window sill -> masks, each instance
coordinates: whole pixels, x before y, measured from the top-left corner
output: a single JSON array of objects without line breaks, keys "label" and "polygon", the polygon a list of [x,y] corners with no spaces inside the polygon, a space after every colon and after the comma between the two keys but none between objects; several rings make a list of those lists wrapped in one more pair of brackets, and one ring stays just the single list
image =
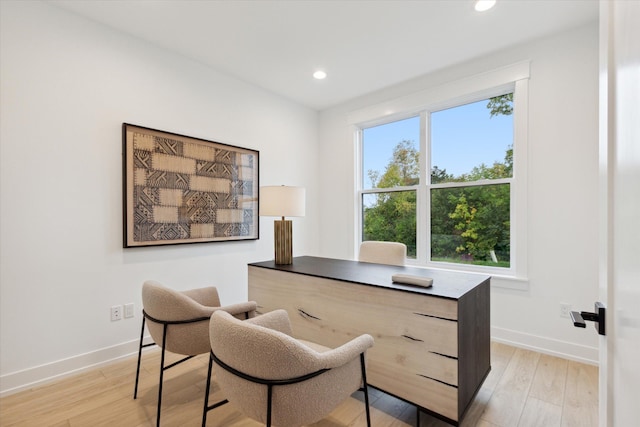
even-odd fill
[{"label": "window sill", "polygon": [[529,291],[529,278],[520,278],[512,276],[491,275],[491,287],[494,288],[510,289],[512,290]]},{"label": "window sill", "polygon": [[480,275],[491,277],[491,287],[494,288],[508,289],[522,291],[529,291],[529,279],[525,277],[517,277],[513,275],[501,274],[489,271],[483,271],[463,269],[447,268],[436,266],[427,266],[415,264],[410,261],[406,265],[413,267],[436,270]]}]

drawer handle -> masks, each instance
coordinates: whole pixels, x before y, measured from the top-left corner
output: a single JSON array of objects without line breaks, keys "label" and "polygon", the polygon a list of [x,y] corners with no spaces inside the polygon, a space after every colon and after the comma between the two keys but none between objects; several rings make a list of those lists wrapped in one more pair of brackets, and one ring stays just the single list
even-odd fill
[{"label": "drawer handle", "polygon": [[443,317],[439,316],[432,315],[423,313],[416,312],[412,313],[419,316],[434,318],[448,321],[457,322],[457,320]]},{"label": "drawer handle", "polygon": [[453,384],[448,383],[444,381],[436,379],[432,377],[426,375],[420,374],[416,374],[419,376],[430,380],[435,381],[454,388],[458,388],[458,386]]},{"label": "drawer handle", "polygon": [[430,353],[447,358],[454,359],[454,360],[458,360],[458,357],[452,356],[445,354],[433,351],[429,351]]},{"label": "drawer handle", "polygon": [[308,313],[301,309],[298,309],[298,312],[304,317],[306,317],[318,320],[323,320],[319,318]]},{"label": "drawer handle", "polygon": [[403,337],[413,341],[420,342],[424,342],[424,340],[411,337],[412,336],[404,335],[400,335]]}]

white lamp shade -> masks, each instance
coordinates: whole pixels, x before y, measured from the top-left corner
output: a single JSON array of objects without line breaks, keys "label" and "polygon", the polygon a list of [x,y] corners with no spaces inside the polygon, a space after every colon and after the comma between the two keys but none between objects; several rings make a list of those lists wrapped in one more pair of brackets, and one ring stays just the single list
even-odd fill
[{"label": "white lamp shade", "polygon": [[290,217],[301,217],[305,215],[305,188],[292,186],[264,186],[260,188],[260,201],[259,216]]}]

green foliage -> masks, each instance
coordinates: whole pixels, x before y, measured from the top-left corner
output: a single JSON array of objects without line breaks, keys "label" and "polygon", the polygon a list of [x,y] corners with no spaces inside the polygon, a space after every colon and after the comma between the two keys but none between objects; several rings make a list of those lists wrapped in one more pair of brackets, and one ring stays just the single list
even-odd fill
[{"label": "green foliage", "polygon": [[[410,186],[418,184],[419,180],[419,153],[415,147],[413,141],[403,140],[397,144],[392,153],[392,160],[387,166],[385,172],[375,186],[378,188],[388,188],[402,186]],[[371,171],[368,175],[372,176]]]},{"label": "green foliage", "polygon": [[408,256],[415,257],[416,253],[416,222],[415,218],[416,200],[416,195],[414,191],[404,191],[376,195],[378,201],[373,207],[365,208],[364,215],[364,221],[363,240],[375,240],[404,242],[407,246]]},{"label": "green foliage", "polygon": [[[416,193],[412,191],[398,191],[386,193],[379,193],[375,195],[376,201],[372,207],[365,208],[363,222],[364,226],[363,233],[363,240],[376,240],[404,242],[407,246],[408,256],[415,257],[416,253]],[[384,174],[379,178],[369,170],[369,175],[376,188],[387,188],[416,185],[419,181],[419,153],[411,141],[402,140],[394,149],[392,160],[387,166]]]},{"label": "green foliage", "polygon": [[[499,260],[509,260],[510,244],[510,184],[497,184],[491,185],[431,189],[431,257],[454,257],[457,253],[459,261],[475,263],[491,261],[492,250]],[[511,176],[513,168],[513,151],[510,146],[505,152],[505,162],[496,162],[490,167],[483,164],[473,168],[469,174],[465,174],[447,181],[466,181],[466,182],[507,178]]]},{"label": "green foliage", "polygon": [[455,181],[455,177],[452,175],[447,173],[445,169],[439,169],[438,166],[433,166],[431,173],[431,183],[436,184],[446,182],[450,182]]},{"label": "green foliage", "polygon": [[456,204],[453,212],[447,214],[453,222],[454,233],[460,234],[461,241],[454,251],[472,260],[490,260],[491,250],[495,253],[500,253],[502,257],[509,252],[509,231],[510,227],[509,210],[509,184],[497,184],[488,186],[465,187],[454,189],[456,194],[449,195],[450,201]]},{"label": "green foliage", "polygon": [[490,118],[498,115],[511,115],[513,112],[513,93],[510,93],[490,98],[487,107],[490,111]]}]

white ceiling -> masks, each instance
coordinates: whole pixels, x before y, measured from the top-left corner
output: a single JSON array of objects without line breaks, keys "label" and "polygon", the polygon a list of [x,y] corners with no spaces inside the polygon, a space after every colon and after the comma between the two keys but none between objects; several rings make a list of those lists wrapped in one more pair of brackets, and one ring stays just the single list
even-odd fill
[{"label": "white ceiling", "polygon": [[[179,0],[99,0],[53,0],[54,4],[205,64],[212,68],[268,90],[314,109],[321,110],[359,96],[496,50],[595,21],[598,15],[598,0],[500,0],[489,12],[479,13],[474,10],[472,0],[373,1],[359,0],[273,0],[233,1]],[[323,68],[329,75],[324,81],[313,80],[312,72]]]}]

